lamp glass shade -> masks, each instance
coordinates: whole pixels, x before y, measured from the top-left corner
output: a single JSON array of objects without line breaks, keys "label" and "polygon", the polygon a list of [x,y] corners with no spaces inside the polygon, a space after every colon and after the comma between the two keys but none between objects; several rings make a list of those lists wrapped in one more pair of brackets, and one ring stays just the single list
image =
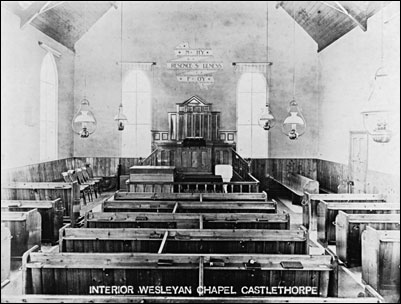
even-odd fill
[{"label": "lamp glass shade", "polygon": [[371,136],[375,142],[386,143],[390,141],[393,134],[392,130],[393,116],[389,102],[389,90],[386,90],[386,84],[388,81],[387,73],[383,68],[379,68],[376,72],[374,86],[367,103],[361,112],[365,129]]},{"label": "lamp glass shade", "polygon": [[118,125],[118,130],[120,131],[124,130],[125,126],[125,125],[128,120],[127,118],[123,112],[123,106],[121,105],[120,104],[118,113],[115,117],[114,120],[116,120]]},{"label": "lamp glass shade", "polygon": [[270,110],[269,105],[265,105],[267,106],[263,109],[258,121],[260,127],[262,127],[265,131],[269,131],[270,129],[274,127],[275,123],[276,122],[274,117]]},{"label": "lamp glass shade", "polygon": [[93,113],[90,109],[88,100],[84,98],[81,102],[80,108],[74,116],[74,117],[72,121],[72,128],[75,133],[80,135],[83,138],[89,137],[89,135],[94,133],[97,127],[97,122],[95,117]]},{"label": "lamp glass shade", "polygon": [[295,100],[290,101],[289,114],[285,119],[283,123],[282,128],[283,133],[287,136],[292,140],[296,139],[300,136],[304,134],[306,129],[306,122]]}]

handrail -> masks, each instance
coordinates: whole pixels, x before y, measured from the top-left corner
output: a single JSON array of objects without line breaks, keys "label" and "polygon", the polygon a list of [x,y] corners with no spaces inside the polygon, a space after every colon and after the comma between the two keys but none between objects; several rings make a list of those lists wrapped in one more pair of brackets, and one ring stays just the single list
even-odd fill
[{"label": "handrail", "polygon": [[126,180],[127,184],[135,184],[144,185],[144,184],[149,185],[153,184],[156,185],[194,185],[198,184],[207,185],[232,185],[230,184],[237,185],[254,185],[259,183],[259,181],[241,181],[221,182],[193,182],[195,181],[187,182],[173,182],[153,181],[132,181]]},{"label": "handrail", "polygon": [[233,169],[241,178],[245,180],[248,178],[250,170],[248,162],[243,159],[233,148],[231,148],[232,154],[232,163]]},{"label": "handrail", "polygon": [[181,193],[182,192],[221,192],[225,190],[223,186],[227,186],[227,191],[231,193],[259,193],[259,181],[245,181],[223,182],[166,182],[158,181],[152,182],[150,181],[146,182],[138,181],[132,182],[127,179],[127,184],[129,187],[131,192],[137,192],[138,187],[141,193],[146,189],[151,190],[150,192],[155,192],[156,187],[158,187],[162,193],[164,188],[169,192]]},{"label": "handrail", "polygon": [[149,164],[146,163],[147,161],[152,159],[155,154],[161,149],[159,148],[157,148],[153,150],[151,154],[140,163],[140,165],[151,165],[151,163]]}]

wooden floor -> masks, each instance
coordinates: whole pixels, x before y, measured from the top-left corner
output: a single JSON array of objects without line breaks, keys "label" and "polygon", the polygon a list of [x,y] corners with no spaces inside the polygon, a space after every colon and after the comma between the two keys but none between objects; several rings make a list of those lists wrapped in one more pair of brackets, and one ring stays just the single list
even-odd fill
[{"label": "wooden floor", "polygon": [[[339,277],[339,281],[341,281],[343,287],[339,289],[339,297],[346,297],[355,296],[355,290],[362,289],[363,285],[361,283],[361,273],[360,266],[356,268],[345,270],[343,278]],[[22,295],[22,280],[21,261],[13,261],[9,284],[2,288],[2,295]],[[278,202],[277,210],[279,214],[284,213],[289,213],[291,217],[291,229],[297,229],[301,226],[302,220],[302,210],[301,206],[292,205],[292,204],[288,199],[280,198]],[[92,210],[95,212],[101,211],[101,205],[104,200],[110,197],[115,193],[111,192],[106,192],[92,202],[82,207],[81,214],[82,216],[87,211]],[[315,255],[319,255],[324,253],[324,249],[317,241],[317,233],[313,231],[310,235],[310,240],[309,244],[310,254]],[[47,246],[46,244],[42,246],[42,252],[48,252],[53,251],[58,252],[58,245],[54,246]]]}]

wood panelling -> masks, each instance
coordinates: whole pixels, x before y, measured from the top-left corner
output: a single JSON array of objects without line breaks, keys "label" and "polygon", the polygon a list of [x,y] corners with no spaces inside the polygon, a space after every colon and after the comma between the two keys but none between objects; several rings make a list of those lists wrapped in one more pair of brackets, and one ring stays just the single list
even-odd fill
[{"label": "wood panelling", "polygon": [[269,184],[268,176],[272,176],[276,181],[283,182],[290,173],[299,174],[314,180],[317,180],[318,173],[317,170],[317,159],[280,159],[276,158],[274,159],[253,159],[251,162],[251,173],[260,181],[261,185],[261,190],[268,189],[270,185]]},{"label": "wood panelling", "polygon": [[2,184],[14,182],[54,182],[63,181],[62,174],[60,173],[74,168],[74,158],[67,158],[58,160],[40,163],[6,170],[2,170]]},{"label": "wood panelling", "polygon": [[[365,189],[366,193],[375,194],[383,194],[386,196],[387,202],[392,203],[400,202],[400,194],[399,190],[400,180],[399,176],[369,170],[367,176],[366,185]],[[348,180],[349,170],[348,165],[324,160],[317,159],[317,170],[318,174],[317,179],[320,183],[320,187],[336,194],[340,185],[345,186]]]},{"label": "wood panelling", "polygon": [[[319,181],[320,188],[334,193],[338,193],[338,185],[348,182],[348,165],[319,159],[276,159],[253,159],[250,166],[251,172],[260,182],[260,191],[265,190],[269,188],[267,175],[271,175],[280,182],[287,173],[297,173],[315,180]],[[69,158],[25,166],[6,170],[2,170],[2,184],[13,182],[53,182],[62,181],[61,172],[78,167],[83,166],[86,162],[90,164],[94,171],[94,175],[101,176],[111,176],[117,174],[117,170],[119,163],[121,166],[121,174],[129,174],[129,169],[131,166],[141,164],[142,158],[82,157],[77,158]],[[372,171],[368,171],[366,186],[366,192],[373,194],[384,194],[387,198],[387,202],[399,202],[400,197],[399,188],[400,180],[399,176]]]},{"label": "wood panelling", "polygon": [[1,180],[2,184],[17,182],[62,182],[63,180],[61,173],[68,170],[81,167],[88,163],[90,164],[93,170],[93,174],[96,176],[112,176],[117,174],[118,165],[121,164],[121,174],[129,174],[129,167],[140,164],[141,158],[129,158],[107,157],[79,157],[77,158],[69,158],[52,161],[29,165],[12,169],[2,170],[2,178]]}]

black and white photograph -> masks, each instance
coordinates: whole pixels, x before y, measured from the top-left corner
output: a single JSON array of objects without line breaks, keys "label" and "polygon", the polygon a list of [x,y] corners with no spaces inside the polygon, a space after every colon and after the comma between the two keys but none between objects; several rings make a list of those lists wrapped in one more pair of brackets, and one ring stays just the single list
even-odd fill
[{"label": "black and white photograph", "polygon": [[400,303],[400,1],[1,1],[1,303]]}]

